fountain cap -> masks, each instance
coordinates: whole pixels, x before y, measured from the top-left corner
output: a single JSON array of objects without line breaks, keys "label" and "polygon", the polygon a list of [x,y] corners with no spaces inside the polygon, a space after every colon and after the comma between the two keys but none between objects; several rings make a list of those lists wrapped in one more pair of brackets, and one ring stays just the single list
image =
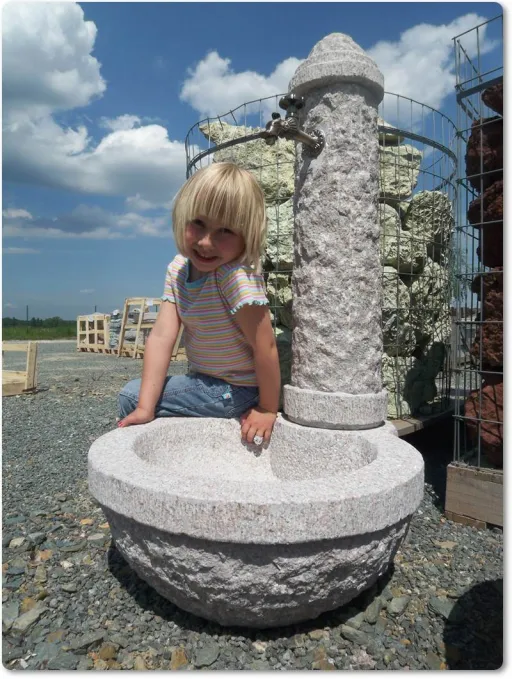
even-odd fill
[{"label": "fountain cap", "polygon": [[306,60],[300,64],[290,82],[288,90],[298,96],[303,96],[311,90],[323,87],[340,82],[350,82],[357,83],[367,88],[377,99],[377,105],[382,101],[384,94],[384,77],[375,63],[350,36],[340,33],[332,33],[323,38],[314,46]]}]

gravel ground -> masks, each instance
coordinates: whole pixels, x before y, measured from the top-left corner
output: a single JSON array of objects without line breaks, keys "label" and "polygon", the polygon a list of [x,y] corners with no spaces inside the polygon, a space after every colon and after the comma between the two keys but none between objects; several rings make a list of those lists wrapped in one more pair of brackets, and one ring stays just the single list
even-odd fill
[{"label": "gravel ground", "polygon": [[[446,463],[451,459],[452,423],[408,437],[426,458],[426,493],[392,569],[382,581],[348,605],[305,624],[264,631],[221,627],[181,611],[140,580],[111,544],[109,525],[87,489],[87,452],[92,441],[115,426],[117,393],[126,381],[140,375],[142,361],[88,353],[76,353],[75,342],[48,342],[39,346],[38,381],[40,389],[37,394],[3,398],[3,664],[10,669],[129,669],[294,670],[298,669],[489,670],[501,667],[503,630],[502,531],[497,528],[479,530],[445,520],[442,512]],[[23,356],[5,353],[5,369],[23,368]],[[178,363],[171,370],[183,372],[187,363]]]}]

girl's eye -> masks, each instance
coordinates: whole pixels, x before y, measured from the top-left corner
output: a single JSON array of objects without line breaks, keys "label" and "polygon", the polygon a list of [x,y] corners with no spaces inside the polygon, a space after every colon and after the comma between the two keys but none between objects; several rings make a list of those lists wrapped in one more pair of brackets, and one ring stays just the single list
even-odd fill
[{"label": "girl's eye", "polygon": [[235,233],[231,230],[227,228],[223,228],[219,230],[220,233],[224,235],[225,234],[231,234]]},{"label": "girl's eye", "polygon": [[193,224],[200,227],[204,227],[204,224],[202,220],[199,219],[195,219],[191,221]]}]

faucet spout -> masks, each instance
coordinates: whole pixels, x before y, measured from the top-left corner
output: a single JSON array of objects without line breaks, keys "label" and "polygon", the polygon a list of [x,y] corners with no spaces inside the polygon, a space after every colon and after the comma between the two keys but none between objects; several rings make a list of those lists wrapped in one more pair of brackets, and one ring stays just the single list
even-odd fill
[{"label": "faucet spout", "polygon": [[298,110],[303,107],[303,100],[298,98],[293,95],[288,95],[280,100],[280,107],[287,110],[286,118],[283,120],[278,112],[272,114],[272,120],[267,123],[265,130],[261,134],[267,144],[274,144],[278,138],[283,138],[305,144],[304,152],[311,157],[317,157],[325,146],[325,137],[322,131],[317,129],[306,132],[300,129],[298,117]]}]

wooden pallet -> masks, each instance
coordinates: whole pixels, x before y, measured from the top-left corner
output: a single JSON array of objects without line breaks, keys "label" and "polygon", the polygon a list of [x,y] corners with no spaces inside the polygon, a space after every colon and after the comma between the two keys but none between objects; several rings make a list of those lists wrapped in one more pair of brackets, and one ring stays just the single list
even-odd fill
[{"label": "wooden pallet", "polygon": [[16,344],[11,344],[2,342],[2,352],[7,351],[27,352],[26,371],[2,371],[2,395],[7,396],[16,395],[33,392],[36,388],[37,342],[31,342]]},{"label": "wooden pallet", "polygon": [[109,347],[110,321],[110,314],[97,314],[77,316],[77,350],[82,352],[113,353]]},{"label": "wooden pallet", "polygon": [[396,428],[399,437],[406,436],[420,430],[436,424],[448,417],[453,417],[453,409],[447,409],[446,411],[423,416],[419,415],[414,417],[410,416],[401,419],[389,420]]},{"label": "wooden pallet", "polygon": [[454,462],[448,465],[445,508],[445,515],[450,520],[479,528],[484,528],[490,525],[503,526],[503,470],[473,467]]},{"label": "wooden pallet", "polygon": [[[161,303],[160,299],[144,297],[133,297],[125,299],[121,328],[117,350],[117,356],[128,356],[134,358],[143,358],[144,354],[144,341],[143,337],[144,331],[151,330],[154,326],[154,321],[146,321],[144,317],[151,308],[159,311]],[[182,334],[183,326],[181,326],[171,356],[171,360],[178,360],[182,357],[182,353],[178,356]],[[125,334],[127,329],[136,329],[136,335],[133,343],[129,343],[125,341]],[[136,322],[129,322],[129,318],[131,307],[135,307],[140,310]]]}]

